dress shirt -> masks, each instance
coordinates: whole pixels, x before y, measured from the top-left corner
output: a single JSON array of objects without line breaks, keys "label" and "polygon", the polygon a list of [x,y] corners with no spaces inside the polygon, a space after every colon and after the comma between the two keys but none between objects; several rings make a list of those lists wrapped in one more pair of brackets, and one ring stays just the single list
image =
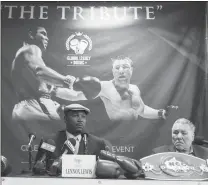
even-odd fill
[{"label": "dress shirt", "polygon": [[71,138],[75,139],[76,143],[75,148],[75,154],[78,154],[80,143],[82,136],[81,138],[81,134],[80,134],[76,136],[75,136],[67,131],[66,132],[67,140]]}]

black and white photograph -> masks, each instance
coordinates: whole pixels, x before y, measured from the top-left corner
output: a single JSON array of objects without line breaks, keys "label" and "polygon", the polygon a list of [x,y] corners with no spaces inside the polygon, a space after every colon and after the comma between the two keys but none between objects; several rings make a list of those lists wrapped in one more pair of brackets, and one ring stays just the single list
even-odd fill
[{"label": "black and white photograph", "polygon": [[180,181],[185,185],[206,184],[208,179],[208,3],[204,1],[63,1],[1,1],[1,173],[3,185],[35,183],[60,184],[75,184],[85,183],[110,185],[115,183],[122,184],[129,183],[133,185],[137,183],[156,185],[161,183],[176,184]]}]

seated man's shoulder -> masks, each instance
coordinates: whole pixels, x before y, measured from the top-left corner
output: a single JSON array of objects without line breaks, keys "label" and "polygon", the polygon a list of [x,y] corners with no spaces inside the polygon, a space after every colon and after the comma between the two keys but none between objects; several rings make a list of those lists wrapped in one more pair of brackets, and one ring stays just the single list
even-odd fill
[{"label": "seated man's shoulder", "polygon": [[87,136],[91,139],[95,141],[100,142],[104,141],[104,139],[100,137],[90,134]]},{"label": "seated man's shoulder", "polygon": [[89,139],[90,139],[98,143],[101,143],[106,145],[111,146],[111,143],[107,140],[104,138],[100,137],[90,134],[88,135]]},{"label": "seated man's shoulder", "polygon": [[195,150],[199,150],[207,154],[208,156],[208,148],[204,147],[205,146],[194,145],[193,146]]},{"label": "seated man's shoulder", "polygon": [[102,150],[107,150],[111,152],[112,152],[112,144],[110,143],[111,142],[103,138],[95,136],[96,135],[89,134],[88,136],[90,140],[94,142],[95,144],[100,146]]},{"label": "seated man's shoulder", "polygon": [[153,153],[157,153],[170,152],[171,145],[162,145],[164,146],[160,146],[153,149]]}]

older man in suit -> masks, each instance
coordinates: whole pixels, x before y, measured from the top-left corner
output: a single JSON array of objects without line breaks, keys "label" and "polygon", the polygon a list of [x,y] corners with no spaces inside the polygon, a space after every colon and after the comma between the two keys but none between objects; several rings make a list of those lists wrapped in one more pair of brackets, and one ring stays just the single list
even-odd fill
[{"label": "older man in suit", "polygon": [[[111,147],[110,143],[103,139],[97,137],[86,132],[85,128],[87,120],[86,118],[90,111],[88,108],[83,106],[79,104],[71,104],[69,105],[64,107],[63,112],[64,110],[64,120],[66,124],[66,129],[58,132],[50,137],[49,138],[53,140],[55,143],[55,150],[52,154],[47,156],[47,160],[46,169],[48,169],[48,171],[52,164],[53,166],[53,161],[60,158],[64,152],[64,144],[67,140],[72,141],[72,139],[75,143],[71,142],[73,146],[73,151],[68,150],[68,154],[79,154],[94,155],[99,156],[101,150],[106,150],[111,151]],[[39,150],[36,157],[36,163],[34,166],[34,172],[39,172],[39,166],[41,166],[37,163],[40,161],[42,155],[43,155],[41,150]]]},{"label": "older man in suit", "polygon": [[184,118],[179,118],[181,119],[176,120],[172,127],[172,145],[166,145],[153,149],[153,153],[173,152],[177,152],[184,153],[198,157],[206,160],[207,158],[208,160],[208,149],[204,147],[196,145],[193,144],[195,132],[195,127],[192,122]]}]

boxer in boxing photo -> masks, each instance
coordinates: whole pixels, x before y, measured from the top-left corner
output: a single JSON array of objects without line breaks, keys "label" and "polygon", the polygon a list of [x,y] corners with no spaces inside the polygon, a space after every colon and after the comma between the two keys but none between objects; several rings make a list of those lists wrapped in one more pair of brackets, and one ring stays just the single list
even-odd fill
[{"label": "boxer in boxing photo", "polygon": [[154,109],[144,104],[144,103],[141,97],[139,88],[135,85],[130,83],[133,71],[133,62],[130,58],[126,57],[118,57],[112,60],[113,63],[112,66],[113,79],[109,81],[101,81],[101,91],[98,96],[100,96],[105,106],[108,115],[111,120],[136,120],[139,116],[150,119],[156,119],[161,118],[166,119],[166,114],[167,114],[166,110],[162,109]]},{"label": "boxer in boxing photo", "polygon": [[37,26],[29,30],[22,47],[18,50],[12,64],[11,74],[13,85],[17,95],[18,99],[18,103],[14,106],[12,114],[12,120],[31,120],[35,119],[40,120],[58,120],[59,116],[56,111],[58,103],[51,100],[51,91],[55,85],[65,87],[69,87],[76,78],[70,75],[64,76],[60,74],[51,68],[47,67],[43,59],[43,55],[46,51],[49,39],[48,38],[46,29],[43,27]]},{"label": "boxer in boxing photo", "polygon": [[[67,89],[68,96],[72,96],[72,100],[81,99],[77,95],[80,88],[82,89],[82,96],[89,98],[88,95],[92,96],[92,91],[87,94],[83,94],[85,89],[88,90],[90,89],[86,88],[90,85],[88,84],[84,87],[79,87],[86,84],[82,84],[82,79],[76,78],[73,76],[68,75],[66,76],[60,74],[46,65],[43,59],[43,55],[44,55],[47,48],[49,39],[48,40],[47,32],[45,28],[40,26],[33,26],[28,32],[21,48],[17,52],[12,64],[11,74],[13,85],[17,95],[18,99],[18,103],[14,106],[12,114],[12,120],[21,120],[25,121],[36,120],[59,120],[60,118],[57,112],[57,108],[59,107],[59,103],[53,101],[51,96],[58,86],[61,89]],[[96,85],[96,78],[90,77],[86,78],[86,83],[92,83],[94,79]],[[73,85],[77,92],[71,90]],[[98,82],[98,93],[100,90],[100,85]]]},{"label": "boxer in boxing photo", "polygon": [[113,79],[109,81],[101,81],[95,77],[87,77],[77,80],[80,82],[73,86],[75,91],[67,89],[59,88],[57,89],[56,94],[59,97],[64,99],[73,101],[74,100],[83,100],[96,98],[100,97],[105,107],[108,116],[112,121],[129,120],[137,120],[138,116],[145,118],[152,119],[160,119],[158,118],[166,119],[167,111],[164,109],[154,109],[146,105],[143,101],[141,97],[139,88],[135,85],[130,83],[133,71],[133,62],[130,58],[126,57],[118,57],[112,60],[113,64],[112,65]]}]

